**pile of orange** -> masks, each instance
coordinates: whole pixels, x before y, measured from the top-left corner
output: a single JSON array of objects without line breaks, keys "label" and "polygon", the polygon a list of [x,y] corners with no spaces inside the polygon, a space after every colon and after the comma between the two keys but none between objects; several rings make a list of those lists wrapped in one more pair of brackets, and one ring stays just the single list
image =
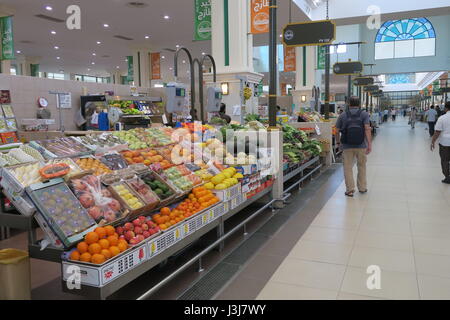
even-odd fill
[{"label": "pile of orange", "polygon": [[192,193],[182,202],[178,206],[172,210],[166,207],[161,209],[160,213],[153,215],[152,220],[158,225],[161,230],[165,230],[176,224],[197,213],[219,202],[220,201],[211,191],[206,189],[203,187],[198,187],[193,189]]},{"label": "pile of orange", "polygon": [[111,258],[116,256],[127,249],[128,245],[127,241],[123,239],[119,239],[119,235],[115,232],[115,228],[111,226],[104,227],[98,227],[92,232],[87,233],[83,241],[78,244],[76,250],[73,251],[70,256],[70,260],[86,262],[97,264],[101,264]]},{"label": "pile of orange", "polygon": [[155,150],[149,149],[144,149],[142,150],[130,151],[126,151],[122,153],[128,164],[133,164],[142,163],[148,166],[152,164],[159,163],[163,169],[169,168],[173,165]]}]

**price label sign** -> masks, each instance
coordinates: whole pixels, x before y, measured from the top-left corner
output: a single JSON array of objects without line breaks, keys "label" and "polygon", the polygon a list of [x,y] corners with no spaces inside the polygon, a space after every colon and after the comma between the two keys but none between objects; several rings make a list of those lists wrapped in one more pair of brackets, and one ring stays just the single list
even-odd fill
[{"label": "price label sign", "polygon": [[318,45],[318,46],[330,44],[334,41],[336,33],[336,26],[334,22],[329,20],[325,20],[323,21],[318,21],[302,23],[298,23],[290,24],[286,25],[283,31],[283,42],[287,47],[292,46],[313,46]]},{"label": "price label sign", "polygon": [[315,130],[316,134],[320,136],[321,135],[321,131],[318,125],[316,123],[315,128]]}]

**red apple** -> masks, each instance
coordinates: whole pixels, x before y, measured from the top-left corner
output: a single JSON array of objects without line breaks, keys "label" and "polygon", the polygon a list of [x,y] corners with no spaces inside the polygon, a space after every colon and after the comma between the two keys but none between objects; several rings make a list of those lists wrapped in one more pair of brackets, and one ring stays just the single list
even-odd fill
[{"label": "red apple", "polygon": [[142,234],[143,230],[142,227],[138,226],[136,226],[134,230],[134,232],[136,235],[141,234]]},{"label": "red apple", "polygon": [[139,216],[138,219],[142,221],[144,224],[146,220],[146,217],[144,216]]},{"label": "red apple", "polygon": [[118,227],[117,226],[116,231],[119,235],[123,235],[125,230],[124,229],[124,228],[120,226],[121,227]]},{"label": "red apple", "polygon": [[95,205],[94,199],[90,194],[84,193],[79,197],[80,204],[81,203],[84,208],[89,208]]},{"label": "red apple", "polygon": [[128,222],[124,225],[124,229],[127,231],[133,231],[134,229],[134,225],[132,223]]},{"label": "red apple", "polygon": [[109,209],[110,207],[113,211],[117,212],[120,211],[121,207],[120,203],[116,200],[115,199],[111,199],[112,200],[108,203]]},{"label": "red apple", "polygon": [[144,223],[145,224],[142,224],[141,228],[145,231],[149,230],[150,229],[148,225]]},{"label": "red apple", "polygon": [[111,193],[108,189],[102,188],[102,196],[105,197],[111,198],[112,197]]},{"label": "red apple", "polygon": [[127,231],[125,234],[125,238],[128,242],[129,241],[133,238],[135,237],[135,233],[132,231]]},{"label": "red apple", "polygon": [[140,242],[145,240],[145,237],[141,234],[139,234],[136,236],[139,241]]},{"label": "red apple", "polygon": [[152,234],[150,230],[150,232],[148,231],[144,231],[143,234],[144,238],[149,238]]},{"label": "red apple", "polygon": [[133,238],[129,240],[129,244],[131,245],[135,245],[139,242],[137,238],[135,237],[133,237]]},{"label": "red apple", "polygon": [[93,207],[88,210],[89,215],[95,220],[99,219],[101,216],[102,215],[101,212],[100,208],[96,206]]},{"label": "red apple", "polygon": [[141,226],[142,225],[142,221],[140,219],[137,219],[133,220],[134,227],[135,226],[138,227],[136,226]]}]

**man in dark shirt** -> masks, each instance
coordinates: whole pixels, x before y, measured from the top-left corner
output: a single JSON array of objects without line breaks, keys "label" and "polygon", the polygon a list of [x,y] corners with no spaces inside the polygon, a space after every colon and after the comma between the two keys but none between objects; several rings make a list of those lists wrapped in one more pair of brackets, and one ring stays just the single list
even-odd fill
[{"label": "man in dark shirt", "polygon": [[223,103],[222,102],[220,106],[219,117],[222,119],[227,120],[225,121],[229,124],[231,121],[231,117],[226,114],[226,105]]},{"label": "man in dark shirt", "polygon": [[372,140],[370,122],[370,117],[368,113],[361,110],[359,97],[351,97],[349,103],[349,110],[340,115],[336,123],[336,127],[339,131],[336,137],[336,141],[339,146],[341,139],[341,133],[344,135],[349,125],[349,121],[352,121],[351,116],[359,115],[359,120],[361,121],[364,138],[362,143],[358,145],[354,145],[345,143],[342,144],[343,150],[343,159],[346,189],[345,195],[352,197],[355,191],[355,184],[353,174],[353,169],[354,161],[356,158],[358,171],[357,182],[358,191],[365,194],[367,190],[366,167],[367,155],[370,154],[372,147]]}]

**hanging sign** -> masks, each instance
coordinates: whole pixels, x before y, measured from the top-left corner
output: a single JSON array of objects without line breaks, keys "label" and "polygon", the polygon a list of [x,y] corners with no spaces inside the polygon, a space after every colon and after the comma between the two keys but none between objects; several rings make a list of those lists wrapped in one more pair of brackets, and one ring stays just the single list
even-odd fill
[{"label": "hanging sign", "polygon": [[283,43],[287,46],[304,46],[325,45],[330,44],[334,41],[336,32],[336,26],[334,22],[329,20],[325,20],[323,21],[319,21],[300,23],[289,24],[284,27],[283,32]]},{"label": "hanging sign", "polygon": [[267,33],[269,32],[269,0],[251,0],[250,7],[251,15],[251,29],[250,33],[254,34]]},{"label": "hanging sign", "polygon": [[160,58],[160,53],[152,53],[150,54],[151,66],[151,72],[152,76],[151,79],[153,80],[157,80],[161,79],[161,75]]},{"label": "hanging sign", "polygon": [[362,86],[373,85],[374,81],[375,80],[371,77],[356,77],[353,81],[354,85],[357,86]]},{"label": "hanging sign", "polygon": [[30,64],[30,73],[32,77],[38,77],[39,75],[39,64]]},{"label": "hanging sign", "polygon": [[361,62],[357,61],[350,61],[352,62],[347,62],[335,63],[333,66],[333,70],[334,74],[339,75],[352,75],[359,74],[363,71],[363,66]]},{"label": "hanging sign", "polygon": [[367,85],[369,86],[365,86],[364,89],[365,92],[372,92],[377,91],[379,90],[379,86],[377,85]]},{"label": "hanging sign", "polygon": [[324,70],[325,68],[325,46],[318,46],[317,49],[317,69]]},{"label": "hanging sign", "polygon": [[194,9],[194,28],[195,26],[194,35],[194,40],[198,41],[207,40],[211,40],[211,0],[195,0],[194,3],[195,8]]},{"label": "hanging sign", "polygon": [[134,77],[134,69],[133,60],[133,56],[129,56],[127,57],[128,71],[127,80],[129,81],[133,81]]},{"label": "hanging sign", "polygon": [[441,88],[440,89],[441,94],[442,93],[446,93],[450,92],[450,87],[443,87]]},{"label": "hanging sign", "polygon": [[14,42],[13,33],[12,20],[12,16],[8,16],[10,17],[1,17],[0,20],[0,29],[1,35],[0,33],[2,49],[1,56],[1,60],[12,60],[15,58],[14,55]]},{"label": "hanging sign", "polygon": [[284,72],[292,72],[296,71],[296,51],[295,47],[285,47],[284,50]]}]

